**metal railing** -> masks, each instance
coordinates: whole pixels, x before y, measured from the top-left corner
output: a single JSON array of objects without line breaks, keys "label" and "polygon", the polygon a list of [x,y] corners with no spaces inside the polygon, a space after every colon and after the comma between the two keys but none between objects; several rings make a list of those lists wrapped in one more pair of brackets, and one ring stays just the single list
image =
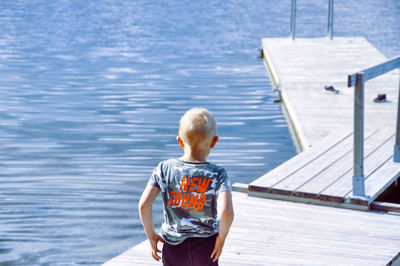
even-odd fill
[{"label": "metal railing", "polygon": [[[290,38],[293,40],[295,40],[295,36],[296,16],[296,0],[292,0],[291,9],[291,13],[290,32]],[[333,0],[329,0],[328,16],[327,31],[327,37],[328,35],[331,40],[333,39]]]},{"label": "metal railing", "polygon": [[[385,62],[358,72],[348,76],[348,87],[355,86],[354,103],[354,161],[353,184],[353,195],[358,196],[365,197],[364,154],[364,83],[367,81],[400,67],[400,55]],[[397,113],[396,135],[393,158],[394,162],[400,162],[400,116],[399,118],[400,110],[400,76],[399,79],[399,93]]]}]

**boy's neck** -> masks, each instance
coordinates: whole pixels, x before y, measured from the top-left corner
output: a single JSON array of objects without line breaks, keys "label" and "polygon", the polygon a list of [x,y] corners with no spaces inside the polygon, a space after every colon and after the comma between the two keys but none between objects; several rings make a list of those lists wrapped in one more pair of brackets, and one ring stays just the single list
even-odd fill
[{"label": "boy's neck", "polygon": [[204,150],[199,151],[195,151],[185,147],[183,156],[179,158],[180,160],[188,162],[194,162],[199,163],[206,162],[207,157],[209,153],[209,150],[204,151]]},{"label": "boy's neck", "polygon": [[206,156],[198,157],[193,156],[189,155],[183,155],[183,156],[179,158],[181,160],[187,162],[201,163],[206,162]]},{"label": "boy's neck", "polygon": [[185,162],[194,163],[205,163],[206,161],[205,157],[204,159],[200,158],[188,157],[183,156],[178,159]]}]

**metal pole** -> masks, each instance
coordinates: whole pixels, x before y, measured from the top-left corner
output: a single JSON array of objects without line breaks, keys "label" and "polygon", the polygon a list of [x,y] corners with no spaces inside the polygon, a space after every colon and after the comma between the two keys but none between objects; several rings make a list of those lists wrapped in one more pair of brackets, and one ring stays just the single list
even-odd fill
[{"label": "metal pole", "polygon": [[294,42],[295,38],[295,34],[296,14],[296,0],[292,0],[291,13],[291,17],[290,32],[290,36]]},{"label": "metal pole", "polygon": [[363,77],[364,73],[356,73],[356,81],[354,99],[354,163],[353,186],[353,196],[365,196],[364,173],[364,161],[363,163],[364,155],[364,149],[363,145],[364,137],[364,84]]},{"label": "metal pole", "polygon": [[[397,118],[396,135],[395,144],[394,148],[394,152],[393,161],[396,162],[400,162],[400,74],[399,76],[399,90],[397,114]],[[400,68],[399,69],[400,71]]]},{"label": "metal pole", "polygon": [[333,39],[333,0],[329,0],[328,18],[327,37],[328,35],[331,40]]}]

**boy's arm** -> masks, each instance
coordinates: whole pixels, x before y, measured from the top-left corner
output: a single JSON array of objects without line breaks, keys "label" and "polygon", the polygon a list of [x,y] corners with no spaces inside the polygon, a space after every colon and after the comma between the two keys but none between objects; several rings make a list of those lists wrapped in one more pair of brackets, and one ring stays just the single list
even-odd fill
[{"label": "boy's arm", "polygon": [[141,220],[148,239],[149,239],[151,245],[152,251],[152,257],[159,262],[160,258],[157,252],[162,252],[156,247],[159,241],[163,242],[162,238],[155,232],[154,228],[152,211],[152,207],[153,203],[160,191],[160,189],[148,183],[140,199],[139,204],[139,211]]},{"label": "boy's arm", "polygon": [[219,193],[217,201],[217,206],[219,218],[219,232],[217,236],[214,249],[211,255],[212,260],[215,262],[221,255],[225,240],[227,236],[234,217],[234,213],[233,208],[231,192],[229,191],[223,191]]}]

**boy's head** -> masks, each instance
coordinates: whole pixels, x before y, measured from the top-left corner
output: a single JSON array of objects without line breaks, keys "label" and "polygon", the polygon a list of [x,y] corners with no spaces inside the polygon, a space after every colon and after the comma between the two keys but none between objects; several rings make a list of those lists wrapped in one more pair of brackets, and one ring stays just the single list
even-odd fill
[{"label": "boy's head", "polygon": [[[216,121],[211,112],[204,108],[192,108],[183,115],[180,120],[179,135],[185,144],[186,144],[192,147],[204,145],[214,146],[217,140],[216,133]],[[183,143],[181,143],[182,148],[183,147]]]}]

